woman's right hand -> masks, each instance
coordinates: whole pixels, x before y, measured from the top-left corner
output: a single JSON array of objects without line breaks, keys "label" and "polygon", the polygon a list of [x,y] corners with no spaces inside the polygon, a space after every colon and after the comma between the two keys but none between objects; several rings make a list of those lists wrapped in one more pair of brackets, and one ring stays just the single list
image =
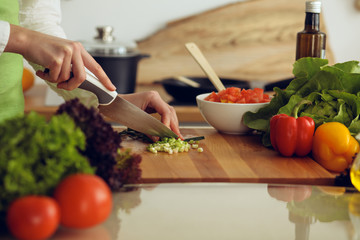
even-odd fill
[{"label": "woman's right hand", "polygon": [[[170,129],[182,139],[184,139],[181,133],[180,134],[179,123],[175,109],[164,101],[161,97],[157,91],[148,91],[144,92],[141,92],[129,94],[125,94],[119,95],[123,98],[137,106],[141,109],[150,114],[153,113],[158,113],[161,117],[161,122],[165,125]],[[156,141],[158,139],[152,139]]]},{"label": "woman's right hand", "polygon": [[[49,72],[37,71],[37,75],[43,79],[53,83],[57,83],[57,87],[66,90],[72,90],[76,88],[84,81],[86,76],[85,67],[97,77],[103,84],[106,88],[112,91],[116,89],[102,68],[84,48],[81,43],[60,38],[34,31],[25,28],[10,24],[10,35],[9,40],[5,48],[4,52],[11,52],[20,54],[29,61],[42,66],[50,70]],[[73,72],[73,76],[70,80],[70,72]]]}]

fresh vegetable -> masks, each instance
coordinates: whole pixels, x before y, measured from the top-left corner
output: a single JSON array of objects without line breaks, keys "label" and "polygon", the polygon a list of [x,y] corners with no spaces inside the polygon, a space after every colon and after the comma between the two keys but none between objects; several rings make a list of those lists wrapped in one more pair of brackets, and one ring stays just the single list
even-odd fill
[{"label": "fresh vegetable", "polygon": [[43,117],[34,112],[7,120],[0,124],[0,200],[0,231],[4,231],[6,212],[11,202],[21,197],[31,195],[40,195],[51,196],[56,186],[66,177],[72,174],[81,173],[94,174],[95,170],[109,185],[114,190],[118,190],[126,183],[135,183],[141,178],[141,171],[139,167],[141,160],[140,155],[132,154],[130,149],[123,149],[120,144],[121,140],[120,134],[114,131],[110,124],[106,123],[94,108],[88,109],[76,99],[62,104],[56,115],[51,118],[49,122]]},{"label": "fresh vegetable", "polygon": [[139,182],[142,173],[140,167],[141,158],[140,155],[135,154],[131,154],[131,150],[129,149],[118,149],[118,153],[116,157],[116,165],[114,166],[115,170],[112,170],[116,173],[118,172],[122,174],[112,174],[108,179],[107,177],[107,181],[110,185],[112,189],[112,190],[121,189],[122,185],[126,183],[135,183]]},{"label": "fresh vegetable", "polygon": [[62,179],[71,174],[79,172],[86,173],[94,173],[94,169],[90,165],[87,159],[78,152],[85,149],[85,137],[83,132],[75,126],[74,121],[68,116],[63,114],[52,117],[50,121],[46,122],[45,118],[33,112],[27,115],[16,117],[3,122],[0,125],[0,196],[0,212],[5,212],[11,202],[17,198],[28,195],[51,195],[54,189]]},{"label": "fresh vegetable", "polygon": [[141,170],[139,166],[141,160],[141,156],[137,154],[133,154],[129,151],[123,150],[121,146],[121,134],[115,131],[110,124],[106,122],[95,108],[87,108],[76,98],[61,105],[56,114],[61,114],[66,113],[74,120],[76,124],[84,133],[86,137],[86,148],[81,150],[81,151],[89,160],[92,166],[96,167],[96,174],[104,179],[111,188],[112,190],[117,191],[126,183],[135,183],[139,181],[141,177]]},{"label": "fresh vegetable", "polygon": [[30,69],[26,68],[23,68],[22,82],[22,89],[24,93],[34,86],[35,81],[35,77],[34,73],[30,71]]},{"label": "fresh vegetable", "polygon": [[311,152],[312,146],[313,137],[315,129],[315,124],[312,118],[305,116],[297,118],[297,112],[302,103],[300,102],[293,113],[294,117],[283,114],[279,114],[272,117],[270,121],[270,137],[271,143],[274,149],[284,156],[289,157],[295,155],[303,157],[307,155]]},{"label": "fresh vegetable", "polygon": [[111,190],[103,179],[95,175],[83,174],[74,174],[63,180],[55,189],[54,196],[60,207],[61,217],[60,223],[64,226],[72,228],[86,228],[94,226],[106,220],[112,209],[112,197]]},{"label": "fresh vegetable", "polygon": [[262,141],[265,146],[271,147],[270,134],[270,120],[272,116],[279,114],[291,114],[297,103],[305,99],[312,103],[304,106],[299,110],[298,117],[307,116],[313,118],[316,128],[325,122],[338,122],[342,123],[349,128],[351,134],[357,134],[360,130],[360,122],[359,118],[360,110],[360,79],[360,69],[359,62],[355,61],[351,61],[343,63],[339,63],[332,66],[327,65],[329,60],[317,58],[301,58],[294,63],[293,73],[295,77],[284,91],[274,87],[275,95],[269,104],[261,109],[256,113],[247,112],[244,116],[244,124],[251,128],[263,133],[263,137]]},{"label": "fresh vegetable", "polygon": [[192,148],[196,148],[199,153],[203,152],[203,148],[199,147],[198,143],[200,142],[198,141],[205,139],[205,137],[204,136],[200,136],[188,138],[183,140],[179,139],[171,138],[164,138],[154,143],[151,139],[144,134],[129,128],[120,132],[120,135],[125,136],[127,136],[133,139],[139,140],[150,144],[147,148],[147,150],[153,153],[162,152],[166,152],[170,154],[181,152],[187,152]]},{"label": "fresh vegetable", "polygon": [[35,240],[46,239],[52,235],[57,229],[59,224],[60,218],[60,213],[59,206],[55,200],[49,197],[43,196],[32,196],[17,198],[10,206],[7,213],[6,223],[12,235],[19,239],[26,240]]},{"label": "fresh vegetable", "polygon": [[170,154],[181,152],[188,152],[191,148],[191,143],[184,141],[179,138],[180,139],[170,138],[166,138],[166,137],[154,143],[150,144],[147,148],[147,150],[153,153],[162,152],[166,152]]},{"label": "fresh vegetable", "polygon": [[[186,141],[179,138],[178,139],[172,138],[166,138],[166,137],[154,143],[150,144],[147,148],[147,150],[153,153],[162,152],[166,152],[170,154],[181,152],[187,152],[191,149],[197,149],[198,152],[203,152],[203,148],[199,148],[199,140],[187,139]],[[193,139],[203,139],[203,137],[197,137]]]},{"label": "fresh vegetable", "polygon": [[206,100],[215,102],[230,103],[258,103],[269,102],[270,100],[269,96],[268,94],[264,94],[264,90],[259,88],[249,89],[243,89],[235,87],[230,87],[223,90],[222,90],[218,93],[213,92],[208,96],[204,99]]},{"label": "fresh vegetable", "polygon": [[342,172],[349,167],[357,153],[359,152],[359,144],[355,138],[351,136],[350,132],[347,127],[343,124],[338,122],[328,122],[330,123],[325,123],[318,127],[314,134],[312,153],[315,160],[325,168],[331,171],[336,172]]},{"label": "fresh vegetable", "polygon": [[[143,133],[137,131],[129,128],[126,129],[120,132],[121,137],[122,136],[126,136],[131,138],[137,140],[148,143],[153,143],[153,140],[148,137],[148,136]],[[203,140],[206,138],[203,136],[195,136],[197,137],[192,137],[182,140],[188,142],[192,140],[193,141],[198,141]]]},{"label": "fresh vegetable", "polygon": [[276,151],[277,151],[282,155],[288,157],[295,155],[302,157],[307,155],[311,152],[312,146],[312,141],[315,128],[315,124],[312,118],[306,116],[298,118],[291,117],[285,114],[280,114],[273,117],[270,122],[270,136],[272,145]]}]

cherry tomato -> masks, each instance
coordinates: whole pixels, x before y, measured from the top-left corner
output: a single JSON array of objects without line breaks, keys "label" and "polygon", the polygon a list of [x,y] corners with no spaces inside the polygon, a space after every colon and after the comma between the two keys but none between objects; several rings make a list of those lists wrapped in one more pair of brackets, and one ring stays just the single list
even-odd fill
[{"label": "cherry tomato", "polygon": [[103,179],[95,175],[85,174],[74,174],[66,178],[56,187],[54,196],[60,207],[61,217],[60,223],[64,226],[72,228],[86,228],[94,226],[106,220],[112,209],[112,197],[111,190]]},{"label": "cherry tomato", "polygon": [[9,207],[7,214],[6,220],[8,227],[10,231],[16,238],[26,240],[32,240],[45,239],[49,237],[57,230],[60,220],[60,210],[58,205],[56,201],[50,197],[42,196],[27,196],[16,199]]}]

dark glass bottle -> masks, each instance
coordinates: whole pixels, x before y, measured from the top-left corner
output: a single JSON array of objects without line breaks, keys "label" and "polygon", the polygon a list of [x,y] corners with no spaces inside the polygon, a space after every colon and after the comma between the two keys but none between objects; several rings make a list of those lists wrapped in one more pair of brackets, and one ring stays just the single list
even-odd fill
[{"label": "dark glass bottle", "polygon": [[306,1],[306,11],[305,26],[303,31],[297,33],[296,52],[296,60],[297,60],[303,57],[312,57],[325,58],[326,40],[326,34],[320,31],[320,20],[321,2],[317,1]]}]

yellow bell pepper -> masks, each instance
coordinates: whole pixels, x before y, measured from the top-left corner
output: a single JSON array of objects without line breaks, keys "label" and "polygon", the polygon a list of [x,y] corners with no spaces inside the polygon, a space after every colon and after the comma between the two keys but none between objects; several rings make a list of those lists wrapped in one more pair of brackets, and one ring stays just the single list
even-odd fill
[{"label": "yellow bell pepper", "polygon": [[313,146],[312,150],[313,158],[321,165],[326,169],[330,171],[337,172],[342,172],[349,167],[356,155],[359,151],[359,144],[357,140],[351,135],[348,129],[344,124],[337,122],[329,122],[321,125],[316,129],[315,134],[313,140]]}]

